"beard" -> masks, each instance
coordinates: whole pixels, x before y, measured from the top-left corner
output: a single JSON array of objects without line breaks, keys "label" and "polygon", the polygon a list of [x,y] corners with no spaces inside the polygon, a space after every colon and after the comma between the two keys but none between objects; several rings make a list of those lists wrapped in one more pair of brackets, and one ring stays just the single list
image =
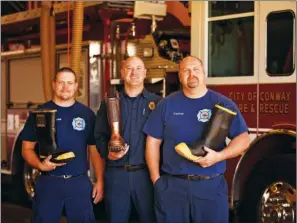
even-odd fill
[{"label": "beard", "polygon": [[57,95],[58,98],[63,101],[66,101],[71,99],[74,98],[74,94],[69,92],[66,93],[68,94],[62,93]]},{"label": "beard", "polygon": [[72,97],[70,96],[60,96],[59,98],[64,101],[66,101],[70,99],[72,99]]},{"label": "beard", "polygon": [[192,89],[198,87],[199,83],[199,82],[198,78],[194,77],[190,79],[189,79],[187,83],[187,86]]}]

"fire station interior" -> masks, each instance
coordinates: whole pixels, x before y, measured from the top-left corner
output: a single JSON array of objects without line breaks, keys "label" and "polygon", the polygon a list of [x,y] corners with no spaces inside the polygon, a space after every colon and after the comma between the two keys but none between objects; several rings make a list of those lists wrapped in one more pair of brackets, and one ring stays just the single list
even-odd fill
[{"label": "fire station interior", "polygon": [[[96,112],[106,93],[113,89],[120,91],[124,86],[120,74],[121,62],[130,56],[139,56],[144,62],[147,72],[145,88],[163,97],[181,89],[178,74],[180,60],[189,55],[197,56],[202,59],[208,79],[209,88],[220,92],[236,102],[248,125],[252,142],[251,147],[247,153],[227,162],[227,171],[225,175],[228,184],[230,208],[230,222],[296,222],[296,71],[295,67],[296,53],[296,2],[291,1],[266,3],[254,1],[123,1],[1,1],[1,174],[11,178],[12,188],[17,190],[14,196],[30,207],[31,201],[34,194],[34,184],[40,173],[26,165],[21,156],[21,143],[18,138],[29,111],[52,98],[51,81],[59,68],[69,66],[77,73],[79,86],[76,99],[89,107]],[[105,220],[104,204],[100,203],[95,208],[99,221]],[[266,179],[264,173],[275,170],[275,174]],[[90,164],[90,177],[94,180],[93,170]],[[137,219],[136,213],[132,218]]]}]

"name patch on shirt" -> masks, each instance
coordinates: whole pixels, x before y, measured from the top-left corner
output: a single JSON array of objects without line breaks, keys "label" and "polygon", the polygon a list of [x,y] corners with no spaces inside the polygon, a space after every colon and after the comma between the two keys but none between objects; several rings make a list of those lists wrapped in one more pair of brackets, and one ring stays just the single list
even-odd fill
[{"label": "name patch on shirt", "polygon": [[211,110],[209,109],[202,109],[204,110],[200,110],[197,115],[197,117],[198,121],[202,122],[206,122],[209,121],[209,120],[211,116]]},{"label": "name patch on shirt", "polygon": [[81,131],[85,129],[85,120],[83,118],[77,117],[78,118],[74,118],[72,122],[73,129],[79,131]]},{"label": "name patch on shirt", "polygon": [[175,112],[172,114],[176,116],[183,115],[185,114],[182,112]]}]

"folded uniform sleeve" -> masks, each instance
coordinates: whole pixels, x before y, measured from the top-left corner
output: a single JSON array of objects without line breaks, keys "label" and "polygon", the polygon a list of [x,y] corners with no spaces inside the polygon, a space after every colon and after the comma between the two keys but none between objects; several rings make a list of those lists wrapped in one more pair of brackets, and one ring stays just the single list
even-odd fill
[{"label": "folded uniform sleeve", "polygon": [[246,123],[243,117],[243,116],[238,108],[234,102],[232,102],[233,108],[233,110],[237,113],[233,120],[229,129],[229,131],[228,138],[232,139],[241,134],[245,132],[248,132],[248,128]]},{"label": "folded uniform sleeve", "polygon": [[161,139],[162,141],[163,137],[163,133],[165,124],[165,105],[164,100],[161,100],[157,105],[155,109],[155,110],[152,111],[147,120],[143,128],[143,132],[148,135],[154,138]]},{"label": "folded uniform sleeve", "polygon": [[108,143],[110,139],[110,128],[108,122],[107,116],[107,112],[106,105],[104,101],[102,101],[99,108],[97,112],[95,124],[94,133],[96,144],[97,148],[99,153],[102,158],[106,159],[108,155]]},{"label": "folded uniform sleeve", "polygon": [[34,125],[34,122],[32,114],[30,113],[27,119],[23,129],[21,133],[20,134],[20,139],[21,141],[25,141],[36,142],[37,141],[37,137]]},{"label": "folded uniform sleeve", "polygon": [[94,133],[95,117],[95,115],[93,111],[90,111],[90,128],[88,137],[87,142],[88,145],[95,145],[96,141],[95,143]]}]

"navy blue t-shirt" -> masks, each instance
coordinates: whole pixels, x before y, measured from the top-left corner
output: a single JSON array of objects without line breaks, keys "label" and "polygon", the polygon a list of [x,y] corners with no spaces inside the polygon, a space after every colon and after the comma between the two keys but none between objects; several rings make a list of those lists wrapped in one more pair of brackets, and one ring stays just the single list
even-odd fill
[{"label": "navy blue t-shirt", "polygon": [[[51,100],[38,108],[57,109],[56,118],[56,139],[58,148],[62,151],[73,151],[76,157],[65,165],[57,168],[50,173],[56,175],[75,175],[86,174],[89,166],[87,156],[87,145],[95,145],[94,132],[95,115],[93,111],[89,108],[77,101],[70,107],[62,107],[56,104]],[[23,130],[21,134],[21,140],[36,142],[37,140],[36,132],[34,126],[31,114],[28,118]],[[81,125],[76,125],[77,123],[81,123]]]},{"label": "navy blue t-shirt", "polygon": [[161,98],[161,97],[144,89],[142,93],[136,97],[129,97],[123,90],[120,95],[121,119],[121,135],[124,140],[129,146],[129,150],[125,156],[118,160],[113,161],[108,159],[108,143],[110,139],[110,127],[108,123],[106,105],[104,101],[101,102],[99,110],[97,112],[95,128],[95,134],[96,144],[98,149],[101,156],[106,159],[106,164],[109,166],[122,166],[126,164],[133,164],[135,165],[145,163],[145,155],[144,157],[145,149],[146,136],[142,130],[144,125],[149,115]]},{"label": "navy blue t-shirt", "polygon": [[[235,103],[226,97],[212,90],[208,90],[206,94],[201,98],[193,99],[186,97],[182,91],[180,91],[173,93],[161,101],[156,108],[151,114],[144,127],[144,132],[152,137],[163,140],[163,162],[161,168],[164,172],[171,174],[200,174],[204,175],[221,173],[225,172],[226,166],[226,161],[220,162],[212,166],[205,168],[201,167],[200,165],[188,160],[177,153],[174,148],[176,145],[182,142],[189,144],[199,141],[206,126],[211,116],[211,112],[215,105],[218,104],[236,112],[237,113],[230,126],[228,138],[232,139],[233,138],[248,130],[247,126],[240,112]],[[224,142],[219,149],[222,149],[226,146]]]}]

